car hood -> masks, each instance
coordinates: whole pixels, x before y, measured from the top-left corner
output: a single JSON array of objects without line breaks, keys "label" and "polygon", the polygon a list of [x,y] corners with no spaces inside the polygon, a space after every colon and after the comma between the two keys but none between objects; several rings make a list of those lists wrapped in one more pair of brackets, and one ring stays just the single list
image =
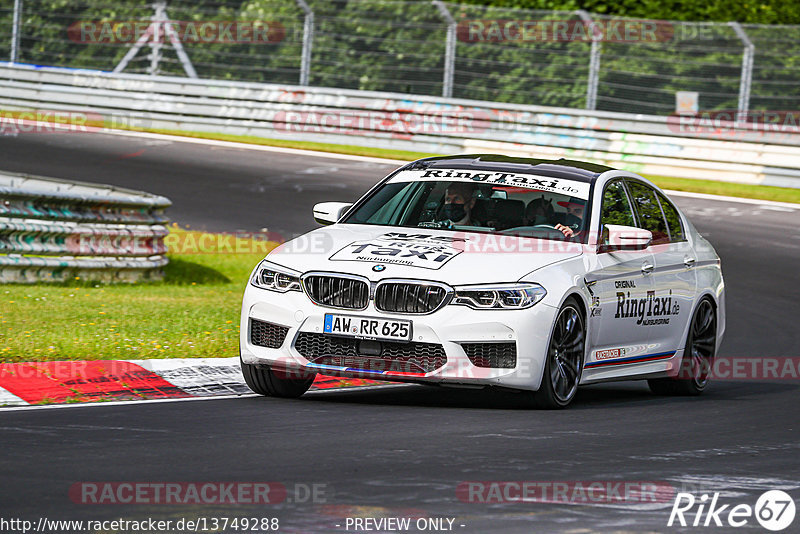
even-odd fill
[{"label": "car hood", "polygon": [[374,281],[389,278],[408,278],[438,281],[453,285],[505,282],[513,282],[540,268],[581,254],[582,246],[576,243],[493,234],[458,232],[420,228],[403,228],[367,225],[337,224],[315,230],[281,245],[268,255],[268,260],[301,273],[312,271],[328,271],[362,275]]}]

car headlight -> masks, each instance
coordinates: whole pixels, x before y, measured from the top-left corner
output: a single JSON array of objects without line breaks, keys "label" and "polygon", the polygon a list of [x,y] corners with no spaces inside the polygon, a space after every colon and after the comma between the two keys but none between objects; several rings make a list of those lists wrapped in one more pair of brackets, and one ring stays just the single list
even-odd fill
[{"label": "car headlight", "polygon": [[469,306],[474,309],[524,309],[532,306],[544,298],[547,292],[541,285],[532,283],[516,283],[514,284],[497,284],[477,286],[464,286],[455,288],[455,294],[451,303]]},{"label": "car headlight", "polygon": [[251,284],[259,288],[280,292],[295,291],[301,291],[299,274],[285,268],[278,267],[263,260],[254,273],[251,280]]}]

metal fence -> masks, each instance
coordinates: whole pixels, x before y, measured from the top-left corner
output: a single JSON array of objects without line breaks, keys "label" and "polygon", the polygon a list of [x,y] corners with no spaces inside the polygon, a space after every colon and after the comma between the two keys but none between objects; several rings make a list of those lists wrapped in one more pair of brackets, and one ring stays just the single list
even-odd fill
[{"label": "metal fence", "polygon": [[[434,1],[350,0],[176,0],[152,3],[129,0],[88,0],[78,3],[60,2],[56,10],[42,0],[2,0],[0,7],[0,56],[18,63],[229,80],[336,87],[525,104],[664,115],[675,111],[678,90],[699,93],[699,110],[800,110],[800,26],[767,26],[730,23],[700,23],[634,20],[582,12],[520,10]],[[225,23],[264,23],[269,30],[263,39],[188,38],[181,32],[192,25],[216,21],[216,37]],[[138,40],[121,32],[131,21],[155,24],[157,36]],[[89,26],[96,31],[81,34]],[[170,31],[181,36],[172,40]]]}]

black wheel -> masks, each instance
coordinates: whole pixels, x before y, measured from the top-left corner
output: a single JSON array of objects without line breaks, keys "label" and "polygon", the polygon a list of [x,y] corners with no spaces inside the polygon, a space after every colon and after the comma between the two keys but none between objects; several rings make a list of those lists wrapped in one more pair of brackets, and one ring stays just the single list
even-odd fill
[{"label": "black wheel", "polygon": [[647,380],[652,392],[661,395],[684,395],[695,396],[699,395],[707,388],[715,354],[717,325],[715,308],[708,298],[704,298],[699,304],[696,310],[689,329],[679,372],[675,377]]},{"label": "black wheel", "polygon": [[549,345],[541,384],[539,390],[534,393],[534,403],[537,407],[547,409],[558,409],[566,407],[574,398],[581,377],[584,360],[585,342],[584,318],[575,300],[571,296],[559,311],[554,326]]},{"label": "black wheel", "polygon": [[276,371],[265,365],[254,365],[241,362],[242,372],[246,383],[253,392],[261,395],[285,398],[297,398],[304,394],[310,387],[316,375],[312,374],[306,374],[291,376],[292,371]]}]

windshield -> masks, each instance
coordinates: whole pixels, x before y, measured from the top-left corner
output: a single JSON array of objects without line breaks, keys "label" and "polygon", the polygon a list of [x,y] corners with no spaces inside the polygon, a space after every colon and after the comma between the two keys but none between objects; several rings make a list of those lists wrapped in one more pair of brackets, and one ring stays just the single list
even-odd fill
[{"label": "windshield", "polygon": [[550,239],[565,239],[561,226],[572,228],[576,240],[581,241],[587,228],[585,210],[589,192],[589,183],[527,174],[437,169],[435,170],[401,171],[387,182],[342,222],[352,224],[369,224],[409,228],[432,228],[446,230],[498,233]]}]

